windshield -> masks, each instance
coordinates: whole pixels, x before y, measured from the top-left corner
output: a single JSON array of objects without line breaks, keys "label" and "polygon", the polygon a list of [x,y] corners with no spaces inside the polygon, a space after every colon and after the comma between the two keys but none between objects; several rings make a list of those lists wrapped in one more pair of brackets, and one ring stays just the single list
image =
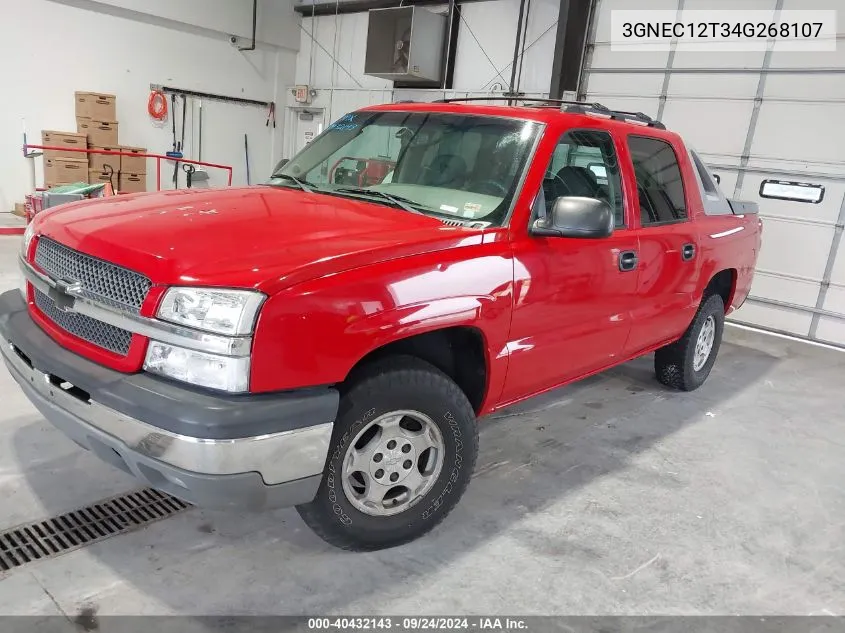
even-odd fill
[{"label": "windshield", "polygon": [[541,125],[534,122],[494,117],[424,112],[361,112],[349,113],[337,121],[292,159],[274,173],[269,184],[344,196],[357,197],[381,204],[447,219],[498,225],[505,221]]}]

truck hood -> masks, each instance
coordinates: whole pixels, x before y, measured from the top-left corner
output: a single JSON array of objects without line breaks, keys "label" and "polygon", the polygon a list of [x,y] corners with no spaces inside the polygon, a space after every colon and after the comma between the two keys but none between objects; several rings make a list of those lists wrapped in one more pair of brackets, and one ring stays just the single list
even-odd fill
[{"label": "truck hood", "polygon": [[483,231],[445,225],[437,219],[365,201],[283,188],[261,186],[212,190],[184,190],[115,197],[71,203],[36,216],[36,232],[92,256],[141,272],[158,284],[255,288],[269,294],[304,280],[394,258],[480,243]]}]

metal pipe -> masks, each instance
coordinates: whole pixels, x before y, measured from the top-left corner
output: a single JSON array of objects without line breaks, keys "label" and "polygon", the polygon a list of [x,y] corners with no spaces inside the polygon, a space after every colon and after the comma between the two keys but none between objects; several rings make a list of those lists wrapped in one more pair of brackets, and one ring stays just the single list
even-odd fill
[{"label": "metal pipe", "polygon": [[730,171],[764,174],[780,174],[805,178],[813,178],[826,179],[836,181],[845,181],[845,176],[842,176],[820,172],[806,172],[774,168],[761,168],[736,166],[710,163],[706,162],[707,166],[713,169],[722,169]]},{"label": "metal pipe", "polygon": [[151,83],[151,89],[157,89],[164,93],[189,96],[194,97],[240,104],[264,107],[268,107],[275,102],[269,101],[263,101],[229,96],[213,93],[184,89],[168,86],[159,86]]},{"label": "metal pipe", "polygon": [[[517,68],[521,39],[522,26],[524,17],[526,0],[520,0],[518,21],[516,31],[514,50],[509,88],[509,93],[514,95]],[[512,105],[512,101],[508,100],[508,105]]]},{"label": "metal pipe", "polygon": [[446,53],[443,66],[443,76],[441,84],[441,88],[445,90],[447,87],[447,83],[449,72],[449,65],[450,61],[452,37],[454,20],[455,0],[449,0],[448,9],[448,27],[446,45]]},{"label": "metal pipe", "polygon": [[527,3],[525,15],[525,22],[524,29],[522,33],[521,52],[519,58],[519,66],[516,83],[516,92],[518,93],[521,82],[522,72],[526,48],[527,35],[531,4],[531,0],[527,0]]},{"label": "metal pipe", "polygon": [[[346,0],[341,2],[337,12],[341,14],[362,13],[372,9],[397,8],[403,5],[402,0]],[[335,2],[323,2],[299,3],[294,7],[294,11],[306,17],[314,15],[319,16],[335,15]],[[416,6],[436,6],[445,4],[444,0],[414,0],[412,4]],[[460,0],[461,5],[473,2],[482,2],[490,0]]]},{"label": "metal pipe", "polygon": [[[58,146],[28,144],[23,147],[25,153],[29,149],[51,150],[58,151],[91,154],[113,155],[152,158],[157,159],[157,171],[160,171],[160,166],[161,160],[175,160],[167,155],[144,153],[136,153],[108,150],[74,148]],[[228,171],[228,183],[231,187],[233,169],[231,166],[203,161],[181,158],[177,162],[222,169]],[[160,189],[160,173],[157,173],[157,185],[159,191]]]},{"label": "metal pipe", "polygon": [[819,339],[813,339],[806,335],[798,334],[784,330],[756,324],[731,318],[727,318],[726,323],[752,330],[779,335],[789,338],[797,339],[804,342],[815,343],[822,346],[835,348],[845,350],[845,344]]},{"label": "metal pipe", "polygon": [[[824,307],[829,289],[832,284],[832,279],[835,263],[837,259],[845,223],[845,194],[843,196],[840,207],[837,223],[828,256],[815,307],[820,310]],[[815,338],[820,320],[820,314],[814,314],[808,334]]]},{"label": "metal pipe", "polygon": [[842,314],[818,308],[805,306],[788,302],[762,297],[748,295],[747,300],[752,302],[779,307],[801,312],[806,312],[822,316],[845,321],[845,314]]},{"label": "metal pipe", "polygon": [[253,0],[252,30],[252,42],[251,46],[247,47],[239,47],[238,50],[241,51],[250,51],[255,50],[256,46],[257,17],[257,6],[258,0]]}]

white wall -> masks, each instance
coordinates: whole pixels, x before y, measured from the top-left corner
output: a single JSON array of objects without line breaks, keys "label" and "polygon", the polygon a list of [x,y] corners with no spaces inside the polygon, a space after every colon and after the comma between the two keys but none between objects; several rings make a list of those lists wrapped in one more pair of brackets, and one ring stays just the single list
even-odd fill
[{"label": "white wall", "polygon": [[[241,52],[228,43],[228,34],[240,35],[242,46],[250,42],[252,0],[25,0],[0,0],[0,59],[4,60],[2,78],[7,97],[0,101],[0,211],[8,210],[29,191],[29,167],[20,150],[24,123],[31,143],[39,143],[42,129],[76,131],[73,91],[88,90],[116,94],[121,144],[146,147],[150,152],[163,153],[172,147],[170,120],[163,125],[152,121],[146,110],[151,83],[267,101],[285,101],[285,87],[294,84],[296,50],[299,46],[299,20],[287,0],[262,0],[259,4],[259,42],[256,51]],[[204,100],[203,159],[234,166],[234,184],[245,184],[244,133],[248,134],[252,183],[265,179],[281,153],[284,126],[281,114],[275,131],[265,126],[266,109]],[[189,108],[185,145],[189,158],[196,145]],[[223,171],[209,170],[212,185],[225,185]],[[163,187],[171,187],[172,167],[163,162]],[[148,188],[155,189],[154,162],[148,162]],[[41,159],[35,159],[38,181],[41,185]]]},{"label": "white wall", "polygon": [[[467,24],[462,22],[458,37],[454,82],[454,89],[472,91],[507,90],[510,80],[519,9],[519,0],[492,0],[462,5],[462,15]],[[559,0],[531,0],[528,16],[528,24],[520,90],[529,93],[548,93],[551,79],[552,62],[556,32],[555,27],[560,5]]]}]

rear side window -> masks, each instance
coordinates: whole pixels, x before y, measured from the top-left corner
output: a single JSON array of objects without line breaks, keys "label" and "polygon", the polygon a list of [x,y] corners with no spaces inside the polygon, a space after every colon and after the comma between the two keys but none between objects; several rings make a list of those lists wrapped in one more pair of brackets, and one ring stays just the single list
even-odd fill
[{"label": "rear side window", "polygon": [[641,219],[641,224],[645,226],[685,221],[688,216],[685,200],[683,182],[676,154],[671,144],[659,139],[637,136],[629,136],[628,144],[633,163],[636,178]]}]

